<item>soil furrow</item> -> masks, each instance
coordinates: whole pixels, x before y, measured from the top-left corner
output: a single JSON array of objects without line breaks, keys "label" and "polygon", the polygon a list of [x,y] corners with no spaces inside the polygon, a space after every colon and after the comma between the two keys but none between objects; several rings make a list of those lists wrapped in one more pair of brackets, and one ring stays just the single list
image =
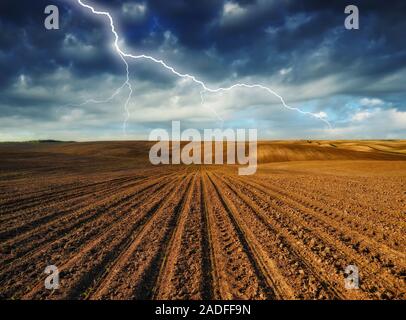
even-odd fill
[{"label": "soil furrow", "polygon": [[214,200],[216,204],[213,203],[213,212],[215,223],[213,226],[215,228],[213,240],[220,243],[213,250],[219,249],[222,251],[214,253],[217,260],[216,267],[222,269],[217,271],[221,282],[225,281],[225,285],[221,283],[220,292],[222,299],[271,299],[277,297],[273,287],[269,285],[268,280],[257,260],[251,246],[248,241],[227,204],[210,178],[207,175],[207,188],[212,201]]},{"label": "soil furrow", "polygon": [[[142,192],[154,187],[155,181],[159,181],[160,179],[156,180],[148,181],[144,184],[136,184],[131,188],[127,188],[116,193],[116,191],[122,188],[113,187],[114,195],[110,195],[77,210],[65,215],[63,214],[55,220],[51,221],[48,223],[41,224],[34,229],[21,234],[17,237],[11,239],[3,243],[4,247],[14,250],[12,257],[5,258],[6,263],[7,262],[14,257],[21,257],[26,251],[31,251],[31,247],[35,246],[38,247],[45,239],[40,235],[48,229],[48,234],[47,242],[53,239],[52,235],[58,236],[58,232],[61,231],[65,234],[73,230],[82,223],[89,222],[101,216],[105,212],[111,209],[117,210],[121,208],[120,205],[125,205],[126,201]],[[20,249],[23,245],[25,249]]]},{"label": "soil furrow", "polygon": [[[379,240],[385,240],[386,243],[392,244],[390,248],[399,253],[403,253],[406,243],[403,238],[404,233],[400,232],[400,234],[396,236],[396,231],[392,228],[387,224],[381,227],[375,223],[370,222],[370,215],[358,215],[356,211],[348,212],[345,208],[344,210],[336,208],[326,203],[321,202],[312,198],[309,194],[302,196],[303,191],[299,191],[295,189],[294,194],[289,193],[281,188],[276,188],[271,184],[262,182],[261,184],[268,189],[280,194],[285,197],[289,197],[293,200],[315,211],[317,211],[326,216],[334,222],[335,221],[341,225],[345,224],[349,228],[357,232],[361,237],[371,239],[378,239],[374,242],[379,245]],[[396,229],[402,229],[398,224]],[[401,225],[405,223],[402,221]],[[390,230],[393,232],[388,232]]]},{"label": "soil furrow", "polygon": [[201,268],[203,275],[200,285],[202,293],[202,299],[208,300],[220,298],[218,282],[218,276],[216,270],[215,261],[212,244],[212,230],[208,207],[210,207],[210,203],[208,201],[207,190],[204,182],[202,169],[200,169],[200,206],[201,236],[202,234],[201,243],[202,257],[201,264]]},{"label": "soil furrow", "polygon": [[[334,267],[331,272],[333,274],[342,274],[345,267],[350,264],[356,264],[360,270],[360,273],[363,279],[363,291],[371,297],[377,298],[376,294],[386,297],[393,297],[405,290],[402,289],[403,285],[399,278],[395,279],[391,273],[383,272],[378,275],[375,268],[370,264],[377,264],[372,261],[366,261],[363,255],[354,251],[352,247],[348,248],[341,244],[339,240],[328,233],[331,228],[328,224],[322,226],[318,226],[311,223],[314,221],[313,215],[301,210],[296,205],[287,206],[281,205],[282,203],[277,204],[270,198],[265,198],[259,194],[255,194],[255,202],[259,202],[266,201],[262,205],[263,208],[272,208],[271,213],[275,211],[282,211],[286,215],[275,215],[284,225],[291,225],[293,229],[290,232],[301,241],[306,244],[305,248],[311,249],[312,252],[318,253],[321,260]],[[257,190],[264,193],[269,197],[269,190],[250,182],[244,180],[243,184],[253,186]],[[252,194],[254,191],[242,186],[245,193]],[[295,226],[304,226],[299,229]],[[282,222],[284,218],[287,222]],[[289,219],[293,220],[290,223]]]},{"label": "soil furrow", "polygon": [[[94,238],[74,254],[71,258],[60,263],[61,285],[65,286],[64,292],[47,292],[43,287],[41,281],[28,293],[23,297],[28,298],[33,297],[59,299],[57,298],[72,299],[86,298],[104,275],[110,272],[112,266],[125,249],[131,244],[134,236],[151,218],[162,205],[168,196],[174,192],[169,183],[165,187],[156,193],[156,197],[149,202],[144,201],[130,210],[129,214],[123,219],[119,223],[115,223],[98,232],[98,236]],[[179,178],[175,180],[180,181]]]},{"label": "soil furrow", "polygon": [[[82,195],[64,200],[61,199],[52,206],[44,207],[41,206],[30,209],[36,212],[33,218],[29,219],[25,219],[21,222],[18,223],[19,218],[10,220],[3,224],[0,233],[0,239],[6,239],[11,238],[16,235],[20,236],[46,224],[51,222],[60,220],[76,211],[86,207],[85,203],[94,203],[98,201],[102,201],[111,195],[117,193],[121,190],[125,192],[127,188],[131,188],[131,186],[135,186],[140,182],[135,182],[128,185],[111,187],[111,186],[101,190],[87,190],[87,193]],[[54,211],[51,207],[55,207]]]},{"label": "soil furrow", "polygon": [[[277,256],[279,261],[273,261],[276,270],[286,271],[285,277],[290,278],[291,284],[295,291],[295,296],[299,298],[315,299],[336,298],[344,298],[346,294],[336,288],[341,288],[336,281],[330,280],[328,276],[319,270],[323,270],[317,262],[310,257],[303,254],[306,246],[298,246],[298,239],[292,239],[290,232],[285,230],[286,228],[275,219],[270,219],[269,213],[262,210],[253,200],[246,196],[247,192],[242,192],[236,188],[236,183],[228,183],[222,180],[231,192],[227,194],[234,199],[235,203],[244,209],[246,222],[249,223],[254,232],[254,237],[257,237],[260,244],[264,246],[263,252],[270,252],[265,256],[268,256],[271,262],[272,256]],[[295,273],[295,279],[288,276]],[[253,214],[248,215],[249,211]]]},{"label": "soil furrow", "polygon": [[[180,195],[185,194],[187,185],[190,189],[191,178],[190,174],[185,178],[183,178],[173,191],[149,216],[147,221],[134,233],[134,238],[129,241],[119,255],[109,267],[109,272],[100,276],[95,285],[90,291],[89,299],[94,299],[105,298],[118,291],[117,287],[121,288],[119,295],[114,297],[119,299],[152,296],[153,279],[157,274],[158,263],[163,256],[165,245],[169,239],[169,233],[176,222],[176,218],[179,213],[178,211],[182,202],[178,199]],[[116,280],[120,274],[127,274],[125,283]]]},{"label": "soil furrow", "polygon": [[[54,264],[60,264],[61,256],[66,258],[71,256],[75,257],[82,247],[86,248],[90,248],[102,238],[104,238],[109,231],[115,228],[119,230],[123,224],[125,226],[130,222],[131,224],[137,211],[133,209],[143,208],[146,199],[150,198],[146,191],[142,196],[135,201],[127,202],[125,210],[117,208],[113,211],[108,213],[107,218],[100,218],[99,225],[93,224],[89,226],[84,225],[77,229],[74,233],[65,235],[61,238],[56,238],[55,242],[47,244],[45,248],[39,248],[33,251],[22,260],[18,260],[18,262],[10,265],[10,270],[2,270],[2,277],[9,277],[11,273],[18,272],[25,269],[29,271],[24,276],[31,278],[40,276],[40,273],[43,267],[36,267],[35,260],[39,265]],[[156,192],[159,196],[160,190],[164,187],[168,188],[173,179],[154,186]],[[7,283],[0,279],[0,282]]]},{"label": "soil furrow", "polygon": [[[154,280],[154,286],[151,291],[151,297],[154,299],[169,299],[178,294],[184,298],[184,292],[187,290],[184,283],[178,285],[177,287],[172,285],[174,274],[177,270],[174,270],[182,257],[186,252],[181,250],[182,237],[185,232],[185,225],[187,221],[190,220],[193,208],[191,208],[191,203],[192,195],[195,194],[196,186],[196,181],[197,171],[193,177],[192,181],[179,209],[178,208],[179,214],[174,223],[174,227],[168,243],[166,246],[166,251],[160,264],[159,270],[158,274]],[[193,267],[192,265],[187,265],[189,269]],[[189,292],[193,293],[193,287]],[[182,270],[183,275],[186,271]],[[178,293],[180,289],[182,292]]]}]

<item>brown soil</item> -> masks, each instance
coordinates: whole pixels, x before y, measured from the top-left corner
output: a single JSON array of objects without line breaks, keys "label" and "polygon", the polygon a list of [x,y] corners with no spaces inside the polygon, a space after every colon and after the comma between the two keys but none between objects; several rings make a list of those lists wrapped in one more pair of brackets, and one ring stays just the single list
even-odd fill
[{"label": "brown soil", "polygon": [[[259,143],[259,170],[254,176],[237,176],[237,166],[151,166],[148,161],[149,142],[129,142],[0,144],[0,298],[5,299],[406,299],[406,161],[404,141],[283,141]],[[55,264],[60,272],[60,289],[53,291],[44,288],[45,266]],[[360,285],[359,290],[347,290],[344,285],[344,269],[350,264],[359,267]]]}]

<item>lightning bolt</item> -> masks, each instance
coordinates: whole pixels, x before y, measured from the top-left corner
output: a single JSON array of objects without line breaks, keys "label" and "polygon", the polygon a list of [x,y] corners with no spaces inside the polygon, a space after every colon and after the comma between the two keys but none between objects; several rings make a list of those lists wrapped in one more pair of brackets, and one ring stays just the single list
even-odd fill
[{"label": "lightning bolt", "polygon": [[67,104],[59,107],[58,110],[63,109],[69,107],[80,107],[91,103],[94,104],[100,104],[109,102],[115,98],[121,91],[126,85],[129,89],[129,93],[124,106],[125,112],[126,112],[125,117],[123,124],[123,132],[126,136],[126,129],[128,121],[130,117],[130,113],[128,107],[129,102],[133,93],[131,84],[129,81],[129,68],[128,64],[124,58],[122,56],[122,60],[124,61],[126,69],[126,81],[117,89],[115,91],[111,96],[106,99],[103,100],[89,99],[81,103],[77,104]]},{"label": "lightning bolt", "polygon": [[[200,93],[201,99],[201,104],[204,105],[204,100],[203,96],[204,92],[217,93],[225,91],[230,91],[236,88],[261,89],[266,91],[279,99],[284,108],[294,111],[296,111],[304,115],[308,115],[323,121],[331,129],[332,127],[329,121],[320,114],[304,111],[299,108],[290,106],[286,103],[283,97],[270,88],[261,84],[256,84],[236,83],[228,87],[224,87],[212,88],[207,86],[203,81],[198,79],[194,76],[187,73],[180,73],[173,67],[169,65],[164,61],[145,54],[134,55],[123,51],[119,44],[119,37],[112,17],[108,11],[99,11],[95,9],[81,0],[77,0],[79,5],[91,11],[93,14],[107,17],[109,21],[111,31],[114,36],[114,41],[113,45],[121,60],[124,62],[126,70],[126,80],[124,84],[106,101],[110,101],[123,87],[127,86],[129,90],[129,93],[124,106],[126,113],[126,117],[124,121],[123,128],[124,132],[126,131],[126,127],[130,116],[128,105],[133,92],[132,87],[129,81],[129,66],[126,58],[137,60],[142,59],[149,60],[159,65],[181,78],[188,79],[201,86],[202,90]],[[215,114],[223,123],[224,121],[218,114],[218,113],[213,110]],[[96,101],[92,99],[84,103],[91,101]]]}]

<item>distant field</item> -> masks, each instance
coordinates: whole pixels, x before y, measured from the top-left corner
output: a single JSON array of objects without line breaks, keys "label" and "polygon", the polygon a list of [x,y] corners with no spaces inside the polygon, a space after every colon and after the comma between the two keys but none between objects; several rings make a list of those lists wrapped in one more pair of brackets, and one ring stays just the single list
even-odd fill
[{"label": "distant field", "polygon": [[[406,299],[406,141],[260,141],[258,148],[259,169],[254,176],[237,176],[236,166],[171,165],[154,167],[149,163],[148,152],[152,142],[111,142],[63,143],[50,141],[41,143],[0,143],[0,299],[302,299]],[[61,288],[53,292],[44,288],[44,268],[51,263],[61,271]],[[347,291],[344,286],[344,270],[349,264],[358,266],[360,274],[360,289]]]},{"label": "distant field", "polygon": [[[405,159],[406,153],[406,140],[394,140],[354,141],[342,140],[344,141],[334,141],[301,140],[297,141],[258,141],[258,159],[260,163],[287,161],[310,160],[396,160],[401,160]],[[38,152],[64,154],[72,156],[110,157],[129,158],[140,160],[148,159],[148,151],[155,142],[131,141],[101,142],[84,142],[80,143],[72,142],[48,142],[17,143],[6,143],[0,144],[0,151],[4,154],[9,152],[13,153],[26,152]]]}]

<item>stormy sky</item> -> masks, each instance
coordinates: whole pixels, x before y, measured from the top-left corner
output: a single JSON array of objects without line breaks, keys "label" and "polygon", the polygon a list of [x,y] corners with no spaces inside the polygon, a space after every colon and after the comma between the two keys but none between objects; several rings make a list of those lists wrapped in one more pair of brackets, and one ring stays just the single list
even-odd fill
[{"label": "stormy sky", "polygon": [[[299,139],[406,138],[406,2],[402,0],[391,1],[259,0],[152,0],[148,1],[116,0],[82,0],[97,9],[110,12],[120,37],[119,43],[123,51],[137,55],[145,54],[160,59],[180,73],[193,75],[211,88],[227,87],[236,83],[259,84],[269,87],[283,97],[288,105],[318,115],[331,122],[332,128],[317,118],[284,108],[280,100],[262,89],[235,88],[231,91],[215,93],[203,92],[201,85],[175,75],[158,64],[145,59],[128,59],[130,82],[133,92],[128,105],[129,115],[125,133],[122,125],[127,116],[124,106],[129,93],[128,87],[123,85],[126,80],[125,65],[113,47],[114,38],[107,17],[96,16],[73,0],[46,1],[38,0],[1,0],[0,6],[0,141],[10,141],[44,139],[85,140],[146,139],[151,129],[170,126],[171,120],[180,120],[183,128],[257,128],[260,139]],[[350,4],[357,5],[360,13],[359,30],[346,30],[344,8]],[[44,8],[52,3],[59,8],[59,30],[46,30]]]}]

